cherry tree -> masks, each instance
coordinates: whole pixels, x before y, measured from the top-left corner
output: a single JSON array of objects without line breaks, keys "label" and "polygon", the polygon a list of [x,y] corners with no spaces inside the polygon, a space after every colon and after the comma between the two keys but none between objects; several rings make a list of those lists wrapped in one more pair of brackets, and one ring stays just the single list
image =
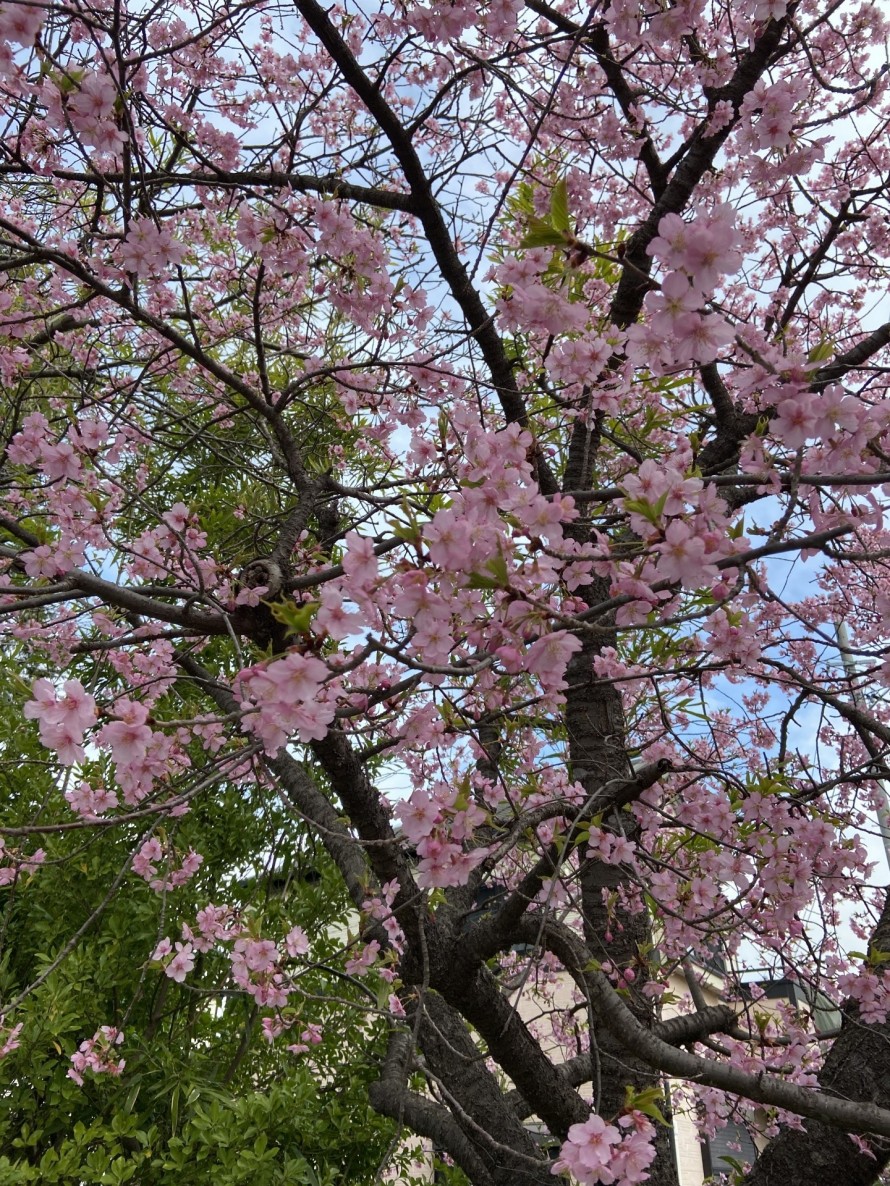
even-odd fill
[{"label": "cherry tree", "polygon": [[[378,1174],[410,1133],[425,1139],[473,1185],[675,1182],[669,1109],[691,1108],[706,1133],[738,1117],[771,1142],[744,1181],[871,1183],[890,1157],[890,908],[870,855],[890,742],[887,554],[890,183],[885,15],[877,3],[518,0],[324,7],[315,0],[127,6],[120,0],[0,3],[2,488],[0,605],[7,695],[2,865],[8,918],[52,920],[52,936],[3,975],[0,1040],[5,1082],[19,1086],[56,1051],[71,1093],[136,1092],[148,1065],[173,1077],[165,1008],[244,1066],[258,1043],[284,1083],[309,1071],[329,1085],[339,1026],[365,1036],[339,1049],[367,1069],[369,1105],[390,1123]],[[52,1047],[45,1023],[48,987],[100,961],[110,918],[126,937],[130,972],[97,997],[84,992]],[[335,915],[306,912],[299,894],[247,893],[251,860],[273,877],[296,857],[337,882]],[[827,1034],[791,1008],[766,1013],[740,971],[756,963],[841,1012]],[[136,1137],[116,1150],[116,1180],[155,1181],[169,1181]],[[700,982],[716,954],[727,968],[722,1003],[709,1005]],[[538,995],[542,1013],[530,1021],[516,1000]]]}]

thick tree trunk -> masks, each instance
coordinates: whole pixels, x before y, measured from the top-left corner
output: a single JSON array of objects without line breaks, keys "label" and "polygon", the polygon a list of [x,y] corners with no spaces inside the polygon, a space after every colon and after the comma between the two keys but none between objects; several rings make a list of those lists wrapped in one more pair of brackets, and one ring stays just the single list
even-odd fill
[{"label": "thick tree trunk", "polygon": [[[627,749],[626,728],[620,692],[614,684],[597,681],[593,669],[593,658],[612,641],[607,634],[602,638],[582,637],[582,648],[572,658],[567,671],[566,721],[573,778],[582,784],[589,796],[614,780],[627,780],[633,772]],[[641,991],[646,980],[645,969],[639,964],[639,953],[652,943],[651,920],[645,912],[624,910],[614,903],[613,895],[629,880],[621,868],[582,856],[580,866],[581,899],[586,944],[595,959],[624,968],[633,965],[636,978],[628,1004],[639,1021],[651,1026],[655,1020],[652,1002]],[[662,1077],[649,1066],[632,1055],[606,1027],[597,1027],[593,1018],[594,1100],[597,1111],[608,1121],[622,1112],[627,1086],[640,1090],[662,1085]],[[670,1130],[658,1125],[656,1159],[650,1170],[651,1186],[677,1186],[678,1179]],[[602,826],[617,829],[633,827],[633,819],[625,812],[605,810]],[[586,590],[591,603],[609,597],[604,583],[596,582]]]},{"label": "thick tree trunk", "polygon": [[419,1042],[426,1065],[440,1085],[439,1092],[450,1107],[458,1125],[484,1165],[494,1186],[553,1186],[549,1163],[525,1127],[507,1103],[494,1077],[486,1067],[462,1017],[434,991],[423,995],[421,1014],[418,1019],[415,1006],[413,1021],[419,1021]]}]

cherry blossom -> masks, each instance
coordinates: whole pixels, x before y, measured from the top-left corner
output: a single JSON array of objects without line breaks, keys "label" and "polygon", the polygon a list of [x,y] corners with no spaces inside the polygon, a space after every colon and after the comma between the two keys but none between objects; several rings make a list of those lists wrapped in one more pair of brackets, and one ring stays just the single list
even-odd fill
[{"label": "cherry blossom", "polygon": [[9,0],[0,6],[0,38],[25,46],[31,45],[38,35],[46,16],[46,9],[40,4],[22,3]]},{"label": "cherry blossom", "polygon": [[552,1173],[557,1174],[567,1170],[584,1186],[592,1186],[597,1183],[614,1183],[617,1175],[610,1167],[614,1157],[613,1147],[621,1141],[621,1134],[617,1128],[607,1124],[598,1114],[592,1114],[585,1123],[574,1125],[570,1128],[567,1140],[562,1146],[559,1157],[553,1164]]},{"label": "cherry blossom", "polygon": [[106,1074],[119,1077],[123,1072],[126,1064],[124,1059],[116,1057],[116,1049],[124,1040],[124,1032],[112,1026],[102,1026],[92,1037],[81,1043],[77,1051],[70,1056],[71,1066],[66,1075],[79,1086],[85,1085],[83,1076],[86,1070],[99,1075]]}]

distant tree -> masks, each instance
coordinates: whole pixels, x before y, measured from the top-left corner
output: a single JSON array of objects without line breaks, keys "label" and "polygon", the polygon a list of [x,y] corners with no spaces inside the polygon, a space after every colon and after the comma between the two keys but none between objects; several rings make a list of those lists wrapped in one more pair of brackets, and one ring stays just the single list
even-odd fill
[{"label": "distant tree", "polygon": [[[886,504],[890,483],[888,264],[890,236],[886,15],[871,3],[547,3],[541,0],[321,7],[316,1],[164,4],[0,3],[0,375],[2,379],[3,751],[0,1176],[12,1182],[364,1182],[393,1171],[406,1136],[421,1137],[472,1186],[541,1186],[563,1171],[582,1183],[675,1183],[664,1084],[684,1081],[706,1129],[739,1116],[773,1139],[744,1183],[872,1182],[890,1157],[890,906],[874,886],[865,832],[876,832],[890,735]],[[803,999],[841,1005],[843,1024],[818,1040],[799,1013],[766,1014],[735,979],[746,959],[800,982]],[[574,1003],[542,1028],[520,1019],[515,993],[571,980]],[[728,969],[728,1002],[707,1006],[694,971],[718,953]],[[683,970],[691,992],[680,1019],[661,1018],[668,980]]]}]

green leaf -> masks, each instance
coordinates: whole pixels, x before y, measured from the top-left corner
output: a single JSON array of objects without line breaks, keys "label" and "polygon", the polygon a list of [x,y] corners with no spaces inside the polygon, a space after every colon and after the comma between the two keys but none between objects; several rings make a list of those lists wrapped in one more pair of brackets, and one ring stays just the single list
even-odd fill
[{"label": "green leaf", "polygon": [[554,227],[549,220],[534,218],[529,221],[528,231],[519,244],[520,248],[528,249],[551,246],[561,246],[565,244],[566,238],[564,233]]},{"label": "green leaf", "polygon": [[550,212],[550,221],[555,230],[568,234],[570,230],[568,199],[565,180],[561,178],[554,186],[551,193]]},{"label": "green leaf", "polygon": [[819,343],[808,352],[808,360],[812,362],[823,362],[832,358],[836,351],[836,344],[830,339],[822,337]]},{"label": "green leaf", "polygon": [[500,587],[498,582],[494,579],[473,572],[469,577],[465,583],[464,588],[480,590],[494,590]]},{"label": "green leaf", "polygon": [[625,1108],[626,1112],[637,1111],[641,1112],[657,1122],[667,1127],[668,1123],[661,1110],[664,1103],[664,1093],[661,1087],[650,1087],[638,1092],[629,1084],[625,1089]]},{"label": "green leaf", "polygon": [[499,587],[507,587],[509,584],[509,573],[507,563],[502,553],[499,554],[487,562],[486,567],[498,583]]},{"label": "green leaf", "polygon": [[313,618],[320,606],[320,602],[309,602],[298,606],[289,601],[268,603],[273,617],[287,627],[290,632],[295,634],[308,632]]}]

